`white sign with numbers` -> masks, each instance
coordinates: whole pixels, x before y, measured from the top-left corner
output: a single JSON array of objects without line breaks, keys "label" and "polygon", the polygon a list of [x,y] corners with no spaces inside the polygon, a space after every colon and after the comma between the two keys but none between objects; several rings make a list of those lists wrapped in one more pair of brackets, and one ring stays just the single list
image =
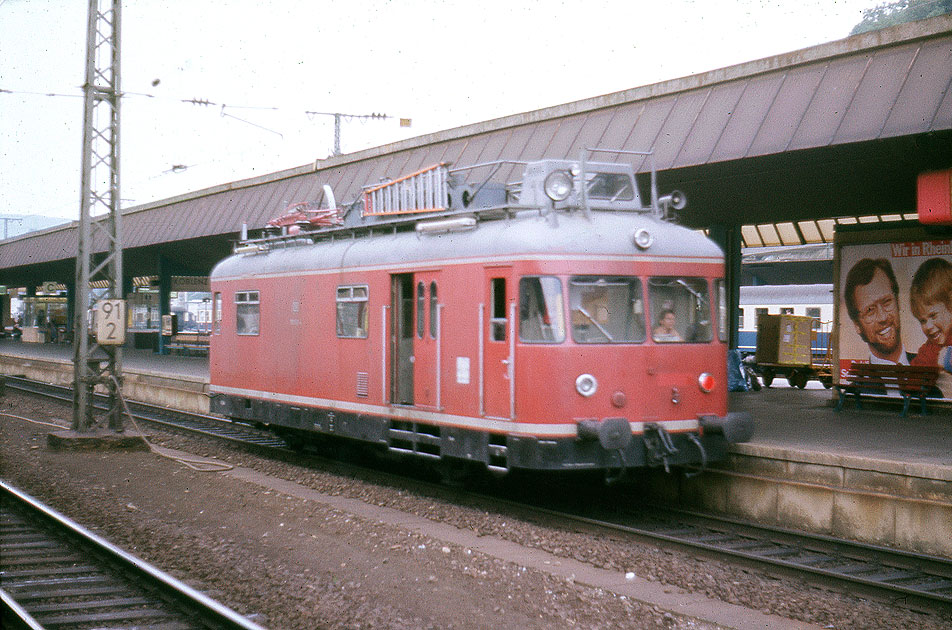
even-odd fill
[{"label": "white sign with numbers", "polygon": [[125,300],[119,299],[100,300],[96,305],[96,332],[97,342],[101,345],[122,345],[125,341],[125,333],[126,307]]}]

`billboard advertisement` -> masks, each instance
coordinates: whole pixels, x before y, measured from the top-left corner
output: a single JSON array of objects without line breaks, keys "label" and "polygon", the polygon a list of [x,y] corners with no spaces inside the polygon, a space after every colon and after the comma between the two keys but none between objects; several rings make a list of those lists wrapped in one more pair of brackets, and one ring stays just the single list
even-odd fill
[{"label": "billboard advertisement", "polygon": [[839,243],[838,248],[838,356],[840,375],[850,367],[851,362],[894,363],[909,365],[935,365],[941,368],[938,385],[944,399],[952,400],[952,239],[937,238],[922,233],[887,242]]}]

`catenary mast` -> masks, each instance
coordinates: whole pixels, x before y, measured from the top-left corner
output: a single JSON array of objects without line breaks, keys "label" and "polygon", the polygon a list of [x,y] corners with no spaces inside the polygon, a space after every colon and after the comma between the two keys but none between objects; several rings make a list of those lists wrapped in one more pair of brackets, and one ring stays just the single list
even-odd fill
[{"label": "catenary mast", "polygon": [[[108,426],[115,431],[122,431],[119,393],[122,357],[121,343],[125,330],[124,305],[122,299],[122,251],[120,221],[119,148],[120,113],[120,0],[90,0],[89,5],[84,93],[84,116],[81,187],[82,191],[76,264],[74,322],[74,386],[73,431],[89,431],[93,425],[92,394],[96,385],[103,384],[109,393]],[[89,338],[89,313],[90,281],[105,280],[108,304],[100,302],[98,317],[111,316],[116,335],[111,337],[98,336],[95,342]],[[104,255],[93,256],[97,248],[106,250]]]}]

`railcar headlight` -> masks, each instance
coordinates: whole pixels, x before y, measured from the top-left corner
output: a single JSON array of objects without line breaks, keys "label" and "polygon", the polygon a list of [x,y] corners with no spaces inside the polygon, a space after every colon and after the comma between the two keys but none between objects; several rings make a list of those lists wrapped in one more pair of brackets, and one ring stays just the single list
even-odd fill
[{"label": "railcar headlight", "polygon": [[632,239],[635,245],[641,249],[648,249],[653,243],[654,237],[646,228],[638,228],[633,235]]},{"label": "railcar headlight", "polygon": [[699,375],[698,379],[698,383],[701,390],[706,393],[710,393],[714,388],[716,383],[714,377],[710,374],[705,372]]},{"label": "railcar headlight", "polygon": [[553,171],[544,179],[544,190],[547,196],[554,201],[562,201],[566,199],[572,191],[573,183],[571,175],[565,171]]},{"label": "railcar headlight", "polygon": [[591,397],[597,391],[598,383],[594,376],[587,374],[581,374],[576,380],[576,389],[579,394],[585,397]]}]

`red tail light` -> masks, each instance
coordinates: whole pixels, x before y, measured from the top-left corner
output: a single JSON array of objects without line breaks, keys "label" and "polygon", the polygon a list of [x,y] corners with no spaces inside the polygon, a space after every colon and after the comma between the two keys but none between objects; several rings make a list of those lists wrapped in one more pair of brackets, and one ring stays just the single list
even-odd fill
[{"label": "red tail light", "polygon": [[714,377],[708,373],[702,373],[698,378],[698,383],[701,390],[706,393],[710,393],[714,388],[716,384]]}]

